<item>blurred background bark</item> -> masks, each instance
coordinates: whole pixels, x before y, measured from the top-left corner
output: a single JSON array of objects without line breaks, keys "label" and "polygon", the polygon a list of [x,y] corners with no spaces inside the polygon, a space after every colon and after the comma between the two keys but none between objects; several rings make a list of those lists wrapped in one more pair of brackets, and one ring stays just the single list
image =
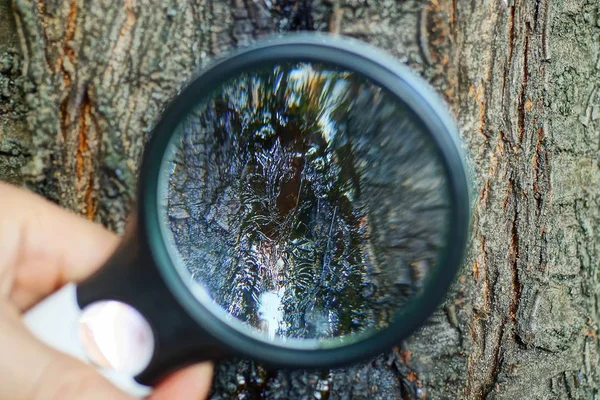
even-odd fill
[{"label": "blurred background bark", "polygon": [[590,399],[599,397],[598,354],[600,227],[600,8],[596,0],[176,0],[161,1],[139,0],[0,0],[0,179],[29,188],[70,209],[121,233],[135,187],[137,169],[144,143],[163,106],[210,58],[275,32],[302,30],[327,31],[359,38],[387,50],[427,79],[447,100],[458,121],[472,168],[475,195],[471,250],[449,299],[419,332],[389,353],[354,367],[318,372],[270,371],[244,360],[218,364],[211,398],[418,399]]}]

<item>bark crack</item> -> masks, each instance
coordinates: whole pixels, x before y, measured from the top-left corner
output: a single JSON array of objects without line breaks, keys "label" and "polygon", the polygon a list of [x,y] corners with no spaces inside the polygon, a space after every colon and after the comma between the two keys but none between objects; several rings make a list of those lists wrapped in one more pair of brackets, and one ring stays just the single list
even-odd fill
[{"label": "bark crack", "polygon": [[86,125],[86,119],[90,112],[91,104],[86,90],[82,99],[80,107],[79,120],[78,140],[78,144],[76,156],[76,175],[77,179],[81,179],[83,175],[84,163],[84,156],[87,152],[89,148],[86,133],[87,126]]},{"label": "bark crack", "polygon": [[[58,55],[55,71],[61,73],[64,85],[64,91],[68,93],[72,81],[70,72],[65,68],[64,61],[64,57],[67,57],[73,66],[75,63],[75,54],[70,44],[74,37],[76,28],[77,8],[76,0],[71,0],[69,8],[69,12],[66,24],[66,29],[62,41],[62,53]],[[66,142],[68,136],[69,118],[70,118],[68,108],[69,97],[67,94],[61,102],[59,106],[60,125],[63,142]]]},{"label": "bark crack", "polygon": [[[96,204],[94,192],[94,169],[89,165],[85,164],[91,164],[90,155],[90,147],[88,133],[89,129],[89,125],[92,119],[91,107],[91,103],[88,92],[86,89],[82,98],[78,115],[78,143],[76,155],[76,175],[77,187],[85,187],[84,201],[85,215],[90,220],[94,219],[96,211]],[[86,166],[88,170],[86,174]]]},{"label": "bark crack", "polygon": [[484,394],[483,398],[487,398],[491,392],[495,389],[499,374],[501,369],[502,359],[502,344],[505,331],[507,323],[507,318],[504,318],[501,324],[500,329],[496,343],[493,350],[492,365],[491,364],[490,374],[488,378],[488,381],[485,387]]},{"label": "bark crack", "polygon": [[456,36],[455,23],[457,15],[457,0],[452,0],[452,6],[450,18],[451,18],[450,21],[453,35]]},{"label": "bark crack", "polygon": [[542,145],[545,137],[543,127],[539,127],[537,131],[537,137],[534,156],[532,161],[534,178],[533,187],[534,200],[536,204],[536,212],[539,217],[541,215],[544,197],[544,194],[540,185],[541,175],[544,170],[544,165],[542,164],[542,160],[546,160],[546,155]]},{"label": "bark crack", "polygon": [[515,13],[515,6],[510,6],[509,21],[508,44],[508,50],[509,52],[508,57],[509,63],[511,63],[513,58],[514,48],[514,39],[515,29],[514,25]]},{"label": "bark crack", "polygon": [[419,40],[419,45],[423,59],[427,65],[432,65],[433,61],[430,48],[429,47],[429,31],[428,26],[429,6],[425,5],[421,10],[419,18],[419,30],[418,34]]},{"label": "bark crack", "polygon": [[526,24],[525,29],[524,45],[523,58],[523,75],[519,98],[518,121],[518,126],[519,142],[522,142],[524,137],[525,125],[526,100],[525,98],[526,94],[526,90],[528,82],[528,61],[529,39],[529,26],[530,25]]},{"label": "bark crack", "polygon": [[511,237],[510,252],[512,260],[511,265],[512,291],[512,298],[509,309],[510,315],[513,322],[516,321],[516,317],[518,309],[521,288],[521,284],[519,280],[518,262],[519,260],[519,234],[518,227],[519,215],[516,188],[513,180],[511,178],[510,183],[510,187],[512,190],[512,201],[514,205],[514,211],[511,229]]},{"label": "bark crack", "polygon": [[74,37],[77,25],[76,24],[77,12],[78,10],[76,0],[71,0],[70,4],[69,13],[67,21],[65,34],[62,41],[63,45],[63,52],[64,56],[59,57],[58,65],[60,70],[62,71],[66,86],[69,86],[71,80],[70,73],[65,69],[64,64],[63,57],[67,56],[71,63],[74,64],[75,60],[75,54],[70,44]]},{"label": "bark crack", "polygon": [[502,92],[501,97],[504,102],[505,100],[505,92],[507,84],[508,76],[508,72],[512,63],[514,51],[514,33],[515,6],[511,6],[508,18],[508,37],[507,44],[508,54],[507,61],[504,68],[504,79],[502,79]]},{"label": "bark crack", "polygon": [[479,111],[479,120],[478,131],[486,140],[489,139],[489,136],[485,130],[486,122],[486,95],[483,81],[477,88],[475,94],[476,99],[478,103]]}]

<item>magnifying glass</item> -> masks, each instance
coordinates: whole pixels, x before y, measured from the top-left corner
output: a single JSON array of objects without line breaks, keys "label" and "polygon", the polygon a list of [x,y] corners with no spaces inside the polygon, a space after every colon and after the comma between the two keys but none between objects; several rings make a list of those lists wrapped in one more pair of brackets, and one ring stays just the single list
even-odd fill
[{"label": "magnifying glass", "polygon": [[25,315],[25,322],[43,341],[97,365],[122,387],[133,388],[125,382],[151,386],[171,372],[193,362],[243,356],[280,368],[317,368],[339,366],[369,358],[400,342],[423,324],[442,301],[460,265],[467,240],[469,216],[468,185],[456,129],[444,105],[422,80],[390,57],[359,41],[304,33],[265,41],[219,60],[205,70],[178,95],[164,113],[146,147],[140,172],[137,203],[122,244],[102,269],[76,287],[70,284]]}]

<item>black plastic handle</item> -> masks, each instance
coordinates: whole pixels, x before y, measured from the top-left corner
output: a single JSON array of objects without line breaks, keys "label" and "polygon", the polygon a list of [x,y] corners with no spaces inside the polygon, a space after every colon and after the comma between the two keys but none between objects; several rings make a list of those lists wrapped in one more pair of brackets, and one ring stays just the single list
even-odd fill
[{"label": "black plastic handle", "polygon": [[125,303],[133,307],[143,315],[149,323],[154,333],[155,345],[153,356],[147,368],[134,378],[143,385],[154,386],[170,373],[189,364],[206,360],[217,360],[227,355],[224,347],[197,324],[182,308],[165,285],[150,252],[148,246],[137,232],[136,226],[133,222],[128,228],[126,236],[119,247],[106,263],[93,275],[77,286],[77,297],[79,306],[83,308],[97,301],[114,300]]}]

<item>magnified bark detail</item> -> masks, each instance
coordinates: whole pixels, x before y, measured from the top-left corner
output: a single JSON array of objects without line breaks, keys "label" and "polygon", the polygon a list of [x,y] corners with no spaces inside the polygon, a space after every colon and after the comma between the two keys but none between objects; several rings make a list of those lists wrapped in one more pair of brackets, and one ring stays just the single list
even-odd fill
[{"label": "magnified bark detail", "polygon": [[333,338],[387,326],[396,311],[418,291],[445,241],[448,213],[447,189],[439,155],[408,109],[379,88],[353,73],[328,69],[318,64],[279,65],[272,69],[244,75],[229,82],[207,102],[196,107],[179,127],[171,161],[167,211],[175,245],[194,280],[205,287],[215,302],[229,314],[266,333],[271,338]]}]

